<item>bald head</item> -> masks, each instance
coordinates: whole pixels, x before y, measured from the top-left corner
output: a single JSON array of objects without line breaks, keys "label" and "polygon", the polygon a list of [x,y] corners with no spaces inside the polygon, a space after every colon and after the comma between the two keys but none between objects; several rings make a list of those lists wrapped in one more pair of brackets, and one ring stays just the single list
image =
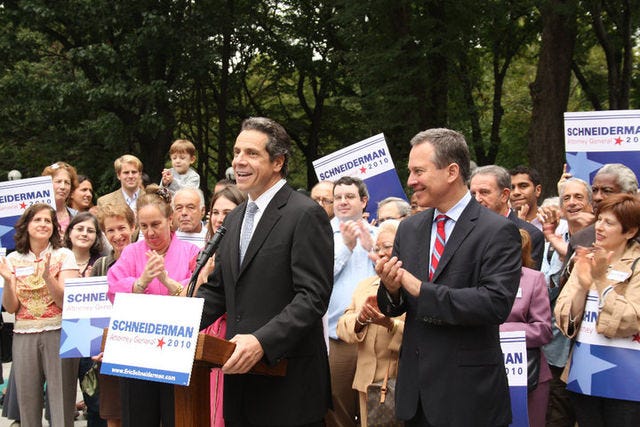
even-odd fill
[{"label": "bald head", "polygon": [[177,191],[174,196],[172,202],[174,210],[174,221],[179,231],[187,233],[199,233],[202,229],[202,221],[205,211],[204,196],[201,190],[193,188],[184,188]]},{"label": "bald head", "polygon": [[320,204],[327,213],[330,219],[334,217],[333,206],[333,190],[334,184],[330,181],[321,181],[314,186],[311,191],[311,198],[315,201]]}]

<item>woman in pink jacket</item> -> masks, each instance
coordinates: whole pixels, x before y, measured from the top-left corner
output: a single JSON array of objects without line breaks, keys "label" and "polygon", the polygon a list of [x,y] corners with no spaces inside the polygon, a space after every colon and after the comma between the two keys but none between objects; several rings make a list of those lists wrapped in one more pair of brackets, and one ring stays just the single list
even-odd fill
[{"label": "woman in pink jacket", "polygon": [[[150,184],[137,199],[137,220],[144,239],[124,248],[119,259],[108,271],[109,297],[113,300],[115,294],[120,292],[161,295],[184,296],[186,292],[185,288],[194,269],[199,248],[190,243],[179,240],[172,231],[173,212],[171,205],[171,197],[168,190]],[[136,379],[121,378],[122,423],[126,426],[154,426],[173,427],[175,422],[173,385]]]}]

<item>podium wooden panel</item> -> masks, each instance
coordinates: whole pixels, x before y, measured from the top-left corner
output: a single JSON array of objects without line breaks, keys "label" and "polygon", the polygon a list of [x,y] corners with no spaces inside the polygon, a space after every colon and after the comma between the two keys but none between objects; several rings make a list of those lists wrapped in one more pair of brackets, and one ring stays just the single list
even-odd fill
[{"label": "podium wooden panel", "polygon": [[[210,368],[215,367],[220,367],[226,362],[233,352],[235,344],[228,341],[204,334],[199,334],[194,359],[194,363],[189,386],[174,386],[175,422],[176,427],[205,427],[210,425]],[[274,366],[270,366],[261,361],[252,369],[251,373],[263,375],[284,376],[286,372],[286,359]]]}]

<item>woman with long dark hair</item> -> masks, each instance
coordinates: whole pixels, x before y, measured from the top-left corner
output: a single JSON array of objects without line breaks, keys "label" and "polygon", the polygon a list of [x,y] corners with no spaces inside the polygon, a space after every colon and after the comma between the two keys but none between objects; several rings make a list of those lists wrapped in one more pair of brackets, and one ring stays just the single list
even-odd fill
[{"label": "woman with long dark hair", "polygon": [[75,257],[69,249],[62,247],[56,212],[50,205],[38,203],[27,208],[15,226],[16,250],[6,257],[0,258],[0,274],[5,281],[2,303],[8,312],[16,314],[13,343],[13,365],[22,425],[31,426],[42,425],[43,392],[46,381],[52,426],[72,426],[74,420],[78,359],[61,359],[59,355],[64,287],[65,280],[79,276]]}]

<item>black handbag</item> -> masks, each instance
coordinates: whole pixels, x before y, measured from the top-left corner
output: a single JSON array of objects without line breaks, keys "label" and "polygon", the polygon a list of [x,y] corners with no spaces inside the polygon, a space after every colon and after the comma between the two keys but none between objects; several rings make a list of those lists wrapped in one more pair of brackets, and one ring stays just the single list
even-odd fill
[{"label": "black handbag", "polygon": [[534,390],[537,388],[539,379],[541,358],[540,348],[527,348],[527,389],[529,392]]},{"label": "black handbag", "polygon": [[0,328],[0,363],[8,363],[12,361],[12,347],[13,331],[14,323],[3,323]]}]

